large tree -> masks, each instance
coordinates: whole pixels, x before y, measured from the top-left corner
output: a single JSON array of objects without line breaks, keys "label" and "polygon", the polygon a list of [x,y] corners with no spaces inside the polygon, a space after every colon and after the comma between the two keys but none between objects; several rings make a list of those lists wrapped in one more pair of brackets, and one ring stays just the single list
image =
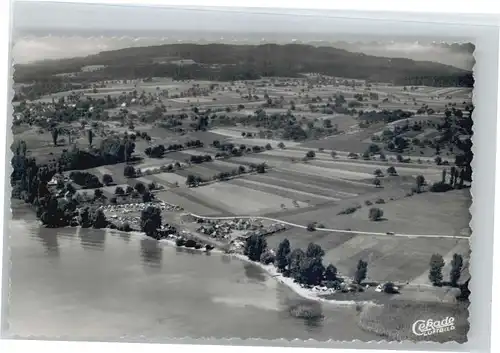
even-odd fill
[{"label": "large tree", "polygon": [[290,243],[288,239],[286,238],[279,243],[277,251],[276,254],[276,265],[278,269],[278,270],[283,271],[285,270],[289,263],[289,255],[291,251],[290,247]]},{"label": "large tree", "polygon": [[323,276],[325,269],[322,263],[321,257],[307,257],[307,256],[301,260],[299,274],[297,280],[301,283],[308,285],[318,285],[322,283]]},{"label": "large tree", "polygon": [[113,182],[113,179],[111,175],[109,174],[104,174],[102,178],[103,184],[107,186]]},{"label": "large tree", "polygon": [[325,253],[323,249],[322,249],[320,245],[315,244],[311,242],[310,244],[309,242],[306,252],[306,257],[313,258],[318,257],[316,258],[321,258],[323,257]]},{"label": "large tree", "polygon": [[423,175],[418,175],[416,178],[416,189],[419,194],[421,191],[422,186],[425,184],[425,179]]},{"label": "large tree", "polygon": [[189,174],[186,179],[186,185],[190,187],[195,186],[196,184],[196,178],[193,174]]},{"label": "large tree", "polygon": [[333,281],[337,280],[337,269],[334,265],[330,264],[325,269],[324,277],[326,281]]},{"label": "large tree", "polygon": [[54,127],[51,132],[52,137],[54,146],[57,146],[57,141],[59,134],[59,129],[55,127]]},{"label": "large tree", "polygon": [[387,174],[391,175],[392,176],[396,176],[397,174],[397,172],[394,166],[391,166],[387,168]]},{"label": "large tree", "polygon": [[92,146],[93,138],[93,132],[90,128],[88,131],[88,138],[89,146]]},{"label": "large tree", "polygon": [[93,228],[94,228],[98,229],[107,227],[108,223],[103,211],[101,209],[97,209],[93,216],[92,222]]},{"label": "large tree", "polygon": [[291,277],[292,277],[296,279],[299,277],[300,273],[300,268],[302,260],[306,257],[304,251],[301,249],[295,249],[290,253],[289,258],[289,268]]},{"label": "large tree", "polygon": [[455,287],[458,285],[458,282],[460,278],[463,266],[463,257],[460,255],[455,253],[452,260],[451,260],[450,281],[451,285]]},{"label": "large tree", "polygon": [[358,284],[360,284],[366,279],[367,273],[367,268],[368,264],[367,262],[360,259],[358,262],[355,273],[354,278],[354,282]]},{"label": "large tree", "polygon": [[259,261],[262,255],[267,248],[267,242],[264,236],[258,234],[254,234],[249,237],[246,240],[245,246],[244,253],[250,260],[255,261]]},{"label": "large tree", "polygon": [[431,257],[429,265],[430,265],[429,274],[429,279],[433,285],[438,285],[442,283],[443,277],[442,270],[445,264],[443,258],[440,254],[433,254]]},{"label": "large tree", "polygon": [[141,231],[145,232],[149,236],[157,238],[158,230],[161,226],[162,219],[161,215],[161,211],[158,207],[149,206],[141,211]]}]

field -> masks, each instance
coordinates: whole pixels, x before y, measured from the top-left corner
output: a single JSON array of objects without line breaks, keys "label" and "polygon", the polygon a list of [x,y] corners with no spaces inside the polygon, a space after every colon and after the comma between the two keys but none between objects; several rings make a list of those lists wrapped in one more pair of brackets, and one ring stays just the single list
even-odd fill
[{"label": "field", "polygon": [[[359,259],[369,262],[367,280],[382,282],[389,281],[400,283],[422,284],[429,285],[428,275],[429,259],[433,253],[442,253],[446,263],[450,261],[453,253],[458,253],[468,259],[468,240],[460,239],[411,238],[387,236],[380,236],[360,235],[344,233],[331,233],[317,231],[313,234],[305,230],[293,229],[268,238],[268,246],[276,246],[282,239],[286,238],[290,241],[292,248],[300,248],[305,249],[310,242],[320,245],[325,251],[324,262],[334,264],[342,275],[353,276]],[[444,275],[449,273],[450,268],[448,264],[443,271]],[[467,279],[467,272],[462,276]]]}]

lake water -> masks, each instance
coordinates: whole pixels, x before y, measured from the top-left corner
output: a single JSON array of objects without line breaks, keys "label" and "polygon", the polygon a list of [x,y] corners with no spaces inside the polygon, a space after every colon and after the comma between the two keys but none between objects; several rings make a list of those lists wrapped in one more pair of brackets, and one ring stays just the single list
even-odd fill
[{"label": "lake water", "polygon": [[[361,330],[357,325],[357,315],[354,307],[341,307],[306,301],[252,265],[222,254],[208,254],[178,248],[135,235],[100,230],[68,228],[60,229],[41,228],[31,212],[14,211],[14,218],[10,223],[11,281],[10,302],[7,315],[9,326],[5,335],[9,336],[104,340],[162,340],[187,337],[291,339],[342,340],[368,340],[379,339],[375,335]],[[299,304],[314,306],[323,313],[323,319],[310,320],[293,317],[289,312]]]}]

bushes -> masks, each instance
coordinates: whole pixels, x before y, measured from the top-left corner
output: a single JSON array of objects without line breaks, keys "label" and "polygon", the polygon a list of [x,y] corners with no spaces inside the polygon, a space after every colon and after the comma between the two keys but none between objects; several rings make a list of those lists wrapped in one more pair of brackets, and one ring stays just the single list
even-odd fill
[{"label": "bushes", "polygon": [[145,185],[141,182],[137,182],[134,187],[136,191],[140,193],[138,194],[143,194],[146,190],[146,189]]},{"label": "bushes", "polygon": [[192,155],[190,158],[190,162],[196,164],[200,164],[200,163],[212,161],[212,157],[209,155]]},{"label": "bushes", "polygon": [[136,176],[136,172],[134,167],[130,165],[128,165],[124,167],[124,176],[130,178],[134,177]]},{"label": "bushes", "polygon": [[260,163],[262,164],[258,164],[256,168],[257,173],[261,173],[261,174],[266,172],[266,164],[264,163]]},{"label": "bushes", "polygon": [[396,170],[393,166],[389,166],[391,167],[387,168],[387,174],[391,176],[397,176],[398,174]]},{"label": "bushes", "polygon": [[260,260],[260,262],[266,265],[274,263],[275,259],[275,255],[270,251],[266,251],[261,255]]},{"label": "bushes", "polygon": [[197,242],[195,240],[191,239],[187,239],[184,244],[185,247],[190,248],[195,248],[197,244]]},{"label": "bushes", "polygon": [[101,189],[95,189],[94,192],[94,198],[95,200],[103,198],[103,193]]},{"label": "bushes", "polygon": [[339,212],[337,215],[344,215],[351,214],[355,212],[356,212],[357,209],[361,207],[349,207]]},{"label": "bushes", "polygon": [[151,202],[154,198],[153,194],[152,194],[148,191],[147,191],[142,194],[142,200],[144,203],[149,202]]},{"label": "bushes", "polygon": [[164,145],[157,145],[155,146],[146,148],[145,153],[148,156],[154,158],[162,158],[166,150]]},{"label": "bushes", "polygon": [[433,184],[430,189],[431,192],[446,192],[454,189],[453,188],[451,185],[441,182],[437,182]]},{"label": "bushes", "polygon": [[109,184],[113,183],[113,180],[112,176],[108,174],[104,174],[102,178],[102,181],[104,185],[108,186]]},{"label": "bushes", "polygon": [[315,231],[316,229],[316,223],[312,222],[307,225],[307,230],[310,231]]},{"label": "bushes", "polygon": [[186,241],[185,240],[185,239],[180,237],[176,239],[176,245],[179,246],[184,246]]},{"label": "bushes", "polygon": [[383,211],[382,209],[373,207],[374,208],[370,208],[369,213],[369,219],[372,221],[379,221],[382,219],[383,215]]},{"label": "bushes", "polygon": [[87,172],[86,172],[75,171],[70,173],[70,178],[77,184],[83,187],[84,188],[98,188],[103,186],[95,175],[92,174]]},{"label": "bushes", "polygon": [[312,151],[308,151],[306,154],[306,158],[313,159],[311,158],[315,158],[316,155],[314,151],[310,150]]},{"label": "bushes", "polygon": [[[201,249],[203,246],[203,244],[199,243],[193,239],[187,239],[180,237],[176,239],[176,246],[182,247],[183,246],[187,248]],[[209,251],[215,248],[211,245],[207,244],[206,246],[205,244],[205,251]]]}]

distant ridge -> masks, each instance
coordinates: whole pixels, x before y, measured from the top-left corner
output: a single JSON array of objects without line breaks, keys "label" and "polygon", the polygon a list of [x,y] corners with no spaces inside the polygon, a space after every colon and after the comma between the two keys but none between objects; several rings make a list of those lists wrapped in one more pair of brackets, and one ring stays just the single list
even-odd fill
[{"label": "distant ridge", "polygon": [[[142,77],[167,76],[184,79],[205,79],[218,80],[255,79],[264,76],[296,76],[303,72],[315,72],[328,75],[374,81],[384,81],[399,84],[446,86],[473,86],[472,72],[451,66],[428,61],[416,61],[409,59],[372,56],[331,47],[300,44],[287,44],[283,45],[273,44],[248,45],[210,44],[187,44],[172,44],[144,47],[136,47],[107,51],[85,57],[46,61],[32,64],[16,65],[14,76],[15,82],[26,82],[49,77],[59,73],[80,71],[82,67],[90,65],[106,65],[106,68],[100,71],[81,75],[81,79],[115,79],[120,78],[129,79]],[[196,64],[182,67],[171,63],[158,61],[159,58],[169,58],[173,60],[192,60]]]}]

